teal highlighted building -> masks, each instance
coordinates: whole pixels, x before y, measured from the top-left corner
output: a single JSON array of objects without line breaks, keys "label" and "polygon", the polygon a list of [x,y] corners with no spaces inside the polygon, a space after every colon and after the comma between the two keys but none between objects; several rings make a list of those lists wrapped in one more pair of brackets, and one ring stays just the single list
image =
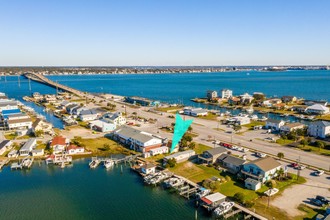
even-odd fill
[{"label": "teal highlighted building", "polygon": [[176,146],[180,141],[183,136],[188,129],[191,124],[192,124],[193,120],[183,120],[179,114],[177,112],[176,116],[176,120],[175,123],[174,132],[173,136],[171,149],[170,152],[171,153],[173,152]]}]

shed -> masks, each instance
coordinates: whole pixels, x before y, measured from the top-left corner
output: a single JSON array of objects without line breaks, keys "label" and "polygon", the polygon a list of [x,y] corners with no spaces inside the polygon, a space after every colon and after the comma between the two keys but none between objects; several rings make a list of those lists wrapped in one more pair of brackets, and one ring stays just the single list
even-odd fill
[{"label": "shed", "polygon": [[257,180],[251,178],[247,178],[245,181],[245,187],[252,190],[256,191],[260,189],[261,187],[261,182]]},{"label": "shed", "polygon": [[221,203],[225,201],[226,197],[226,196],[220,193],[216,192],[216,193],[211,194],[207,196],[201,198],[202,202],[204,203],[207,208],[207,209],[211,210],[215,208]]}]

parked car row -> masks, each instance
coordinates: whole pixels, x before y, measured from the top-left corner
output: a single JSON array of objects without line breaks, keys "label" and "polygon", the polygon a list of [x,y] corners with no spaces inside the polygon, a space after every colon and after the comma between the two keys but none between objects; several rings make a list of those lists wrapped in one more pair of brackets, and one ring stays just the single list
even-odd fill
[{"label": "parked car row", "polygon": [[324,205],[328,205],[330,201],[326,198],[323,196],[317,195],[316,198],[314,198],[310,199],[310,202],[314,205],[321,207]]},{"label": "parked car row", "polygon": [[292,163],[289,165],[295,169],[302,170],[306,168],[307,167],[301,164],[300,165],[297,163]]}]

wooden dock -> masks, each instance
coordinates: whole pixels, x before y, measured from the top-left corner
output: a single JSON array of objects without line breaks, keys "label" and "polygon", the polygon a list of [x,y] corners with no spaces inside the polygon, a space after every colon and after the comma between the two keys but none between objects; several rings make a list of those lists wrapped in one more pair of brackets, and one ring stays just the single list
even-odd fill
[{"label": "wooden dock", "polygon": [[245,215],[244,219],[251,219],[249,218],[256,220],[266,220],[268,219],[264,217],[260,215],[259,215],[256,213],[235,203],[234,206],[237,209],[241,211],[239,212],[244,212]]},{"label": "wooden dock", "polygon": [[1,159],[0,162],[0,169],[1,171],[2,167],[9,163],[10,160],[7,158],[5,159]]}]

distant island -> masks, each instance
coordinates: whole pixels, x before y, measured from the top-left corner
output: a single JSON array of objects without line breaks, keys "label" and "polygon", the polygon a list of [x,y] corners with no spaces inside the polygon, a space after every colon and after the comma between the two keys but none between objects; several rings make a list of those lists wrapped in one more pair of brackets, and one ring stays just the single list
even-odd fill
[{"label": "distant island", "polygon": [[330,67],[325,65],[320,65],[318,66],[129,66],[125,67],[121,66],[115,67],[116,66],[106,67],[49,67],[22,67],[0,67],[0,75],[19,75],[23,74],[27,72],[31,72],[40,74],[45,75],[77,75],[100,74],[153,74],[176,73],[197,73],[220,72],[245,71],[277,71],[300,70],[330,70]]}]

